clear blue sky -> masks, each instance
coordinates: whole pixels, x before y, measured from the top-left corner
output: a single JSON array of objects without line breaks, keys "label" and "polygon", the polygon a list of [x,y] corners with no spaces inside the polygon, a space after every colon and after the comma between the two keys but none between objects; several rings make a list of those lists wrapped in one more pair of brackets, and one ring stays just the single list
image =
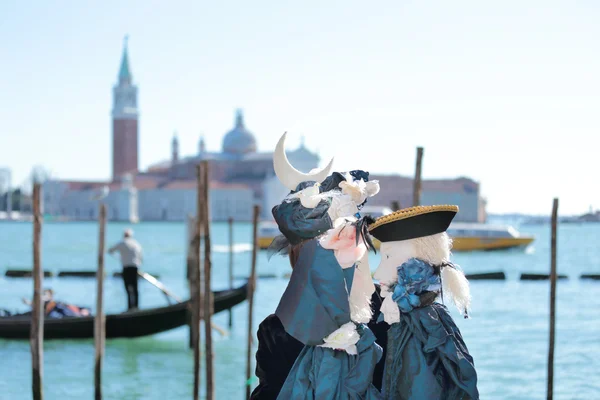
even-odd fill
[{"label": "clear blue sky", "polygon": [[550,213],[553,196],[560,196],[561,213],[579,213],[600,205],[599,168],[600,88],[600,3],[594,0],[570,1],[531,0],[527,1],[342,1],[252,1],[200,2],[196,1],[0,2],[0,166],[11,167],[15,185],[25,180],[33,165],[44,165],[57,177],[68,179],[107,179],[111,172],[111,92],[117,76],[124,34],[128,34],[131,66],[135,83],[139,85],[140,127],[140,163],[142,168],[169,157],[172,132],[178,131],[183,155],[196,152],[198,137],[205,134],[208,150],[220,150],[223,134],[232,127],[235,107],[243,108],[248,128],[257,135],[259,150],[270,151],[283,131],[290,131],[290,146],[295,146],[304,134],[308,147],[319,150],[323,160],[335,155],[337,170],[359,168],[382,173],[414,174],[415,146],[425,146],[423,174],[425,178],[468,176],[480,182],[490,212]]}]

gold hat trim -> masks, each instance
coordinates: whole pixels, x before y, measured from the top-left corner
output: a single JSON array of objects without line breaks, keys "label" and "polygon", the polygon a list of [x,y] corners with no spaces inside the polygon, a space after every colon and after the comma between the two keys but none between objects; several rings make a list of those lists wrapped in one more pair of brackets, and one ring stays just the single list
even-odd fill
[{"label": "gold hat trim", "polygon": [[403,209],[399,210],[387,215],[380,217],[372,224],[368,228],[369,232],[376,228],[382,225],[392,222],[400,220],[409,218],[415,216],[435,212],[444,211],[457,212],[459,211],[459,207],[455,205],[434,205],[430,206],[416,206]]}]

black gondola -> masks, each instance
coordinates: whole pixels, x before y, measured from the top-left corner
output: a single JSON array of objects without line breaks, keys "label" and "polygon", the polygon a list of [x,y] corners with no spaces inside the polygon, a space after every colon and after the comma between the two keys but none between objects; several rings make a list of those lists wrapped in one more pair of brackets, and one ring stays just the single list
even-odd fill
[{"label": "black gondola", "polygon": [[[130,338],[151,335],[180,327],[188,323],[190,312],[190,300],[164,307],[130,311],[119,314],[112,314],[106,315],[106,338]],[[44,339],[92,339],[94,334],[94,316],[82,317],[44,318]],[[27,314],[4,317],[0,317],[0,338],[13,339],[29,339],[31,315]],[[214,291],[214,314],[229,309],[247,299],[247,283],[240,287],[228,290]]]}]

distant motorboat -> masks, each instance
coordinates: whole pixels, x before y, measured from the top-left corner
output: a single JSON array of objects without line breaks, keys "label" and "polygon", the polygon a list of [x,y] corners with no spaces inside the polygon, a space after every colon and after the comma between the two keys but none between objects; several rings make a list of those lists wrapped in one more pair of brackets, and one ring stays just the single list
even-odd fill
[{"label": "distant motorboat", "polygon": [[279,228],[275,221],[268,220],[266,221],[260,221],[258,228],[258,245],[260,249],[264,250],[268,248],[274,238],[280,234]]},{"label": "distant motorboat", "polygon": [[534,241],[535,237],[521,235],[513,226],[507,225],[496,225],[481,223],[466,223],[456,222],[451,224],[447,232],[453,240],[453,251],[497,250],[526,247]]},{"label": "distant motorboat", "polygon": [[381,206],[372,206],[366,205],[360,210],[360,214],[364,216],[368,215],[374,218],[379,218],[386,215],[390,214],[394,211],[390,208]]},{"label": "distant motorboat", "polygon": [[[523,236],[513,227],[509,225],[496,225],[480,223],[470,223],[454,222],[450,226],[447,232],[453,240],[453,246],[452,250],[455,252],[461,252],[481,250],[499,250],[523,247],[526,247],[536,239],[532,236]],[[274,221],[269,220],[260,222],[258,229],[258,241],[260,249],[267,249],[271,243],[274,237],[280,234],[278,226]],[[393,212],[390,208],[377,206],[366,206],[361,209],[361,215],[369,215],[375,218],[390,214]],[[380,243],[377,239],[373,238],[373,243],[376,249],[380,249]]]}]

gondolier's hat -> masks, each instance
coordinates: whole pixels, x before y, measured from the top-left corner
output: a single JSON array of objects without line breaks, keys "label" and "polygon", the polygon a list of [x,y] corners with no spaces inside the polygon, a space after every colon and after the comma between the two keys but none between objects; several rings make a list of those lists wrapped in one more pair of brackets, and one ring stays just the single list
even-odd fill
[{"label": "gondolier's hat", "polygon": [[378,218],[368,228],[369,233],[381,242],[401,241],[423,237],[445,232],[459,210],[458,206],[454,205],[432,205],[430,206],[418,206],[402,209]]}]

